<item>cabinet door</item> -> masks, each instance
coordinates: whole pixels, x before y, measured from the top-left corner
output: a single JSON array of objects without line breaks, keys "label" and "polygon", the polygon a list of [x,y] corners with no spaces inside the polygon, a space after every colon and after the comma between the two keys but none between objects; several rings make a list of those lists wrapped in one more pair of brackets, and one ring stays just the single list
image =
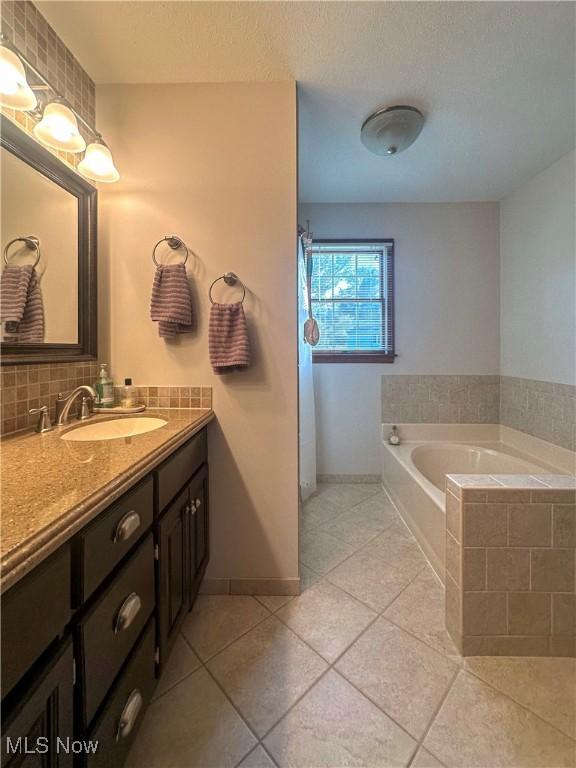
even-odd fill
[{"label": "cabinet door", "polygon": [[167,508],[156,527],[158,554],[157,604],[158,608],[158,637],[160,652],[160,665],[165,664],[180,627],[189,607],[190,592],[189,563],[189,547],[190,507],[188,488],[185,488]]},{"label": "cabinet door", "polygon": [[18,700],[10,703],[2,725],[2,765],[7,768],[71,768],[73,760],[71,744],[73,737],[73,661],[72,644],[69,639],[33,681],[23,686],[23,690],[13,691]]},{"label": "cabinet door", "polygon": [[191,510],[191,529],[195,532],[190,538],[190,549],[191,553],[190,564],[190,580],[191,584],[190,607],[192,607],[205,571],[209,557],[209,517],[208,466],[204,465],[194,477],[189,487]]}]

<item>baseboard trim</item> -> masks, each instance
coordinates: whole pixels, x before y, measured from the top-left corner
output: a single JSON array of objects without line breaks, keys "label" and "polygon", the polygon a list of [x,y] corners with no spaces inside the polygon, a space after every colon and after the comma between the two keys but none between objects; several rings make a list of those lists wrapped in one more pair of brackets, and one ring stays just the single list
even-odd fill
[{"label": "baseboard trim", "polygon": [[200,589],[200,594],[211,595],[249,595],[272,596],[295,596],[300,594],[300,578],[208,578],[203,580]]},{"label": "baseboard trim", "polygon": [[381,483],[381,474],[319,474],[317,477],[317,483],[339,483],[364,484]]}]

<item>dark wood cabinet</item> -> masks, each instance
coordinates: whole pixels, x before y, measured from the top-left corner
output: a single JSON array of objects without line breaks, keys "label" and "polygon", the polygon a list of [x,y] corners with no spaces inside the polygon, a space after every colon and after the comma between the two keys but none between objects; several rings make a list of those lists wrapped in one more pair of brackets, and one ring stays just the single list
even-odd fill
[{"label": "dark wood cabinet", "polygon": [[169,654],[189,607],[190,588],[189,567],[190,554],[189,550],[190,502],[187,486],[166,509],[156,526],[157,546],[157,596],[159,661],[160,668],[164,664]]},{"label": "dark wood cabinet", "polygon": [[189,603],[191,609],[198,592],[199,588],[204,575],[209,558],[209,515],[208,466],[204,465],[194,477],[189,487],[191,513],[190,540],[189,546],[191,554],[190,561],[190,581],[191,587]]},{"label": "dark wood cabinet", "polygon": [[[2,596],[2,765],[8,768],[71,768],[74,752],[63,747],[73,740],[99,740],[97,754],[76,754],[74,768],[99,768],[104,765],[120,768],[128,752],[159,675],[167,661],[180,628],[197,595],[209,558],[209,514],[207,442],[205,429],[188,440],[46,560]],[[126,717],[135,723],[126,730]]]},{"label": "dark wood cabinet", "polygon": [[6,713],[3,706],[3,716],[1,760],[3,768],[71,768],[73,760],[73,660],[72,643],[68,639],[54,654],[41,670],[25,683],[26,695],[20,698]]}]

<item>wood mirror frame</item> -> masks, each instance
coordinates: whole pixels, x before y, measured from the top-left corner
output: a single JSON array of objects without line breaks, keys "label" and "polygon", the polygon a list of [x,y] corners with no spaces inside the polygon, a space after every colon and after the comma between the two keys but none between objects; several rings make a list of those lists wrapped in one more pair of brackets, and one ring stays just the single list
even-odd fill
[{"label": "wood mirror frame", "polygon": [[78,343],[18,343],[0,342],[1,365],[11,365],[62,362],[89,361],[97,358],[97,190],[70,168],[6,118],[2,117],[0,121],[0,146],[14,155],[78,199]]}]

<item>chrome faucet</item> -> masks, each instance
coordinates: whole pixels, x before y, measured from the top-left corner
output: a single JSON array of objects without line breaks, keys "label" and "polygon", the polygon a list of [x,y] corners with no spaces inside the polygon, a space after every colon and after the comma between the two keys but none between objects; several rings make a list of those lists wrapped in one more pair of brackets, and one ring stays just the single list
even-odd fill
[{"label": "chrome faucet", "polygon": [[94,402],[97,396],[96,392],[90,385],[80,385],[74,389],[71,393],[67,395],[59,394],[56,403],[56,426],[62,426],[68,423],[70,410],[79,395],[84,394],[82,405],[82,409],[79,418],[85,420],[91,416],[87,407],[86,394]]}]

